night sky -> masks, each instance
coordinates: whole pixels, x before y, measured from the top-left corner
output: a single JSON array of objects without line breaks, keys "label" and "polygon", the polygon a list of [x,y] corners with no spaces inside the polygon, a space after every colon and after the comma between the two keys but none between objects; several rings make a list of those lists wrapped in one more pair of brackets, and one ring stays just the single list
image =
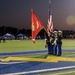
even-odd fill
[{"label": "night sky", "polygon": [[[45,27],[46,27],[48,18],[48,14],[49,0],[0,0],[0,26],[8,26],[15,27],[20,29],[24,28],[27,29],[31,28],[31,9],[35,9],[34,10],[36,14],[39,18]],[[51,1],[52,9],[53,23],[54,29],[63,30],[67,30],[65,29],[70,30],[75,30],[75,0],[53,0]]]}]

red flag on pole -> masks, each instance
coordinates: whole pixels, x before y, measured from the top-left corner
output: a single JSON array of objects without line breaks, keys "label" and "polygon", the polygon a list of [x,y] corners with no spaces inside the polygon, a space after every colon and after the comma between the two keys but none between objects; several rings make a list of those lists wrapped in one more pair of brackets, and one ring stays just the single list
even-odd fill
[{"label": "red flag on pole", "polygon": [[44,26],[43,25],[36,15],[34,11],[32,9],[32,40],[35,45],[35,39],[37,35]]},{"label": "red flag on pole", "polygon": [[47,28],[47,32],[52,32],[53,30],[53,24],[52,17],[51,6],[51,1],[49,0],[49,15]]}]

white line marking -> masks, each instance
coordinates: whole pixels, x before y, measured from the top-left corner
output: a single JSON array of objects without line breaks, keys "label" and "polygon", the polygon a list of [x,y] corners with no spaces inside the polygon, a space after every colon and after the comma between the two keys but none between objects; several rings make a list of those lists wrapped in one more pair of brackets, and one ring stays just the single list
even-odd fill
[{"label": "white line marking", "polygon": [[51,74],[48,75],[60,75],[72,73],[75,73],[75,71],[71,71],[69,72],[65,72],[61,73]]},{"label": "white line marking", "polygon": [[26,63],[24,62],[0,62],[0,64],[15,64],[22,63]]},{"label": "white line marking", "polygon": [[24,74],[37,73],[50,71],[61,70],[68,69],[75,68],[75,66],[69,66],[67,67],[54,68],[48,69],[36,70],[32,71],[20,72],[15,73],[3,74],[4,75],[17,75]]}]

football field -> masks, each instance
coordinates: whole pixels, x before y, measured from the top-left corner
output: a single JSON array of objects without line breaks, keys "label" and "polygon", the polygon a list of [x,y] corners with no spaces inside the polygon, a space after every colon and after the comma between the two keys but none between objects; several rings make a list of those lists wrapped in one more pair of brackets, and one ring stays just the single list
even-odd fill
[{"label": "football field", "polygon": [[[0,52],[15,52],[19,51],[19,52],[23,51],[34,50],[47,50],[47,48],[45,48],[45,40],[36,40],[36,44],[33,44],[31,40],[6,40],[6,43],[2,43],[4,42],[0,43]],[[65,39],[61,41],[63,42],[62,47],[64,49],[72,50],[75,49],[75,39]]]},{"label": "football field", "polygon": [[61,57],[54,56],[50,55],[47,55],[47,48],[45,48],[45,40],[36,40],[36,44],[32,44],[32,41],[30,40],[6,40],[6,43],[1,42],[0,45],[0,74],[3,75],[75,75],[75,40],[73,39],[63,39],[62,42],[63,40],[62,49],[63,53]]}]

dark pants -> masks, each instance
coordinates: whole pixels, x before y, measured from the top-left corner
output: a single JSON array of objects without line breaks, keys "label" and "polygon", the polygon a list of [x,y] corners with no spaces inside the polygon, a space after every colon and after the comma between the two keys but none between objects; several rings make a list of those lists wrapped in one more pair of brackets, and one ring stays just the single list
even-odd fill
[{"label": "dark pants", "polygon": [[54,44],[51,43],[51,54],[53,54],[54,48]]},{"label": "dark pants", "polygon": [[51,54],[52,56],[54,49],[54,44],[50,43],[48,43],[48,54]]},{"label": "dark pants", "polygon": [[57,55],[57,45],[55,43],[54,46],[53,55]]},{"label": "dark pants", "polygon": [[51,47],[50,42],[47,43],[48,47],[48,54],[50,54],[51,48],[50,49],[50,45]]},{"label": "dark pants", "polygon": [[61,56],[62,54],[62,44],[57,44],[58,48],[58,56]]}]

